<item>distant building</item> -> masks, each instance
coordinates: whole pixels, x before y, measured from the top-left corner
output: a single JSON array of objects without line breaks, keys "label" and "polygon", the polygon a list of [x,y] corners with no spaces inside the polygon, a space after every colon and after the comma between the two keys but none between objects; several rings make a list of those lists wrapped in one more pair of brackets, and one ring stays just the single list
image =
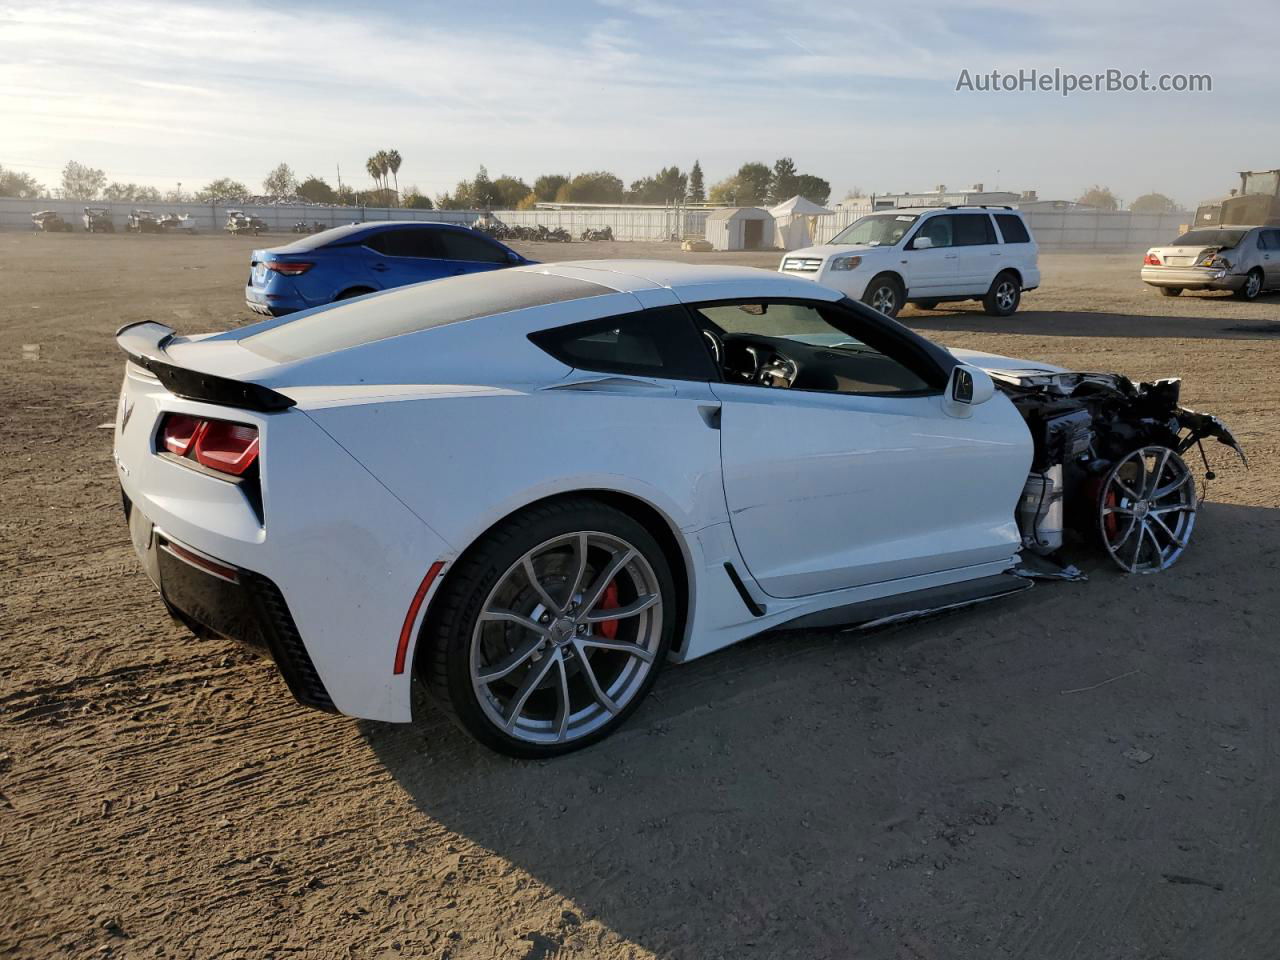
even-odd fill
[{"label": "distant building", "polygon": [[869,207],[876,210],[903,207],[944,207],[956,205],[1016,205],[1025,199],[1036,199],[1034,191],[1015,192],[1009,191],[986,191],[983,184],[977,183],[972,188],[953,191],[948,191],[945,185],[939,185],[935,190],[924,192],[874,194],[870,196],[851,198],[841,202],[839,206]]}]

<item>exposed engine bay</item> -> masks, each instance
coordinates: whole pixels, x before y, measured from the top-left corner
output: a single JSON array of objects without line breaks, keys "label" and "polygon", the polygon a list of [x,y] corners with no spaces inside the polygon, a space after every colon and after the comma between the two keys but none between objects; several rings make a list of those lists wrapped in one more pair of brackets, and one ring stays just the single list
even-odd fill
[{"label": "exposed engine bay", "polygon": [[1010,398],[1029,426],[1034,444],[1034,459],[1016,514],[1025,552],[1045,557],[1059,553],[1067,529],[1100,541],[1116,564],[1129,573],[1149,573],[1172,566],[1189,542],[1199,504],[1194,477],[1183,456],[1194,447],[1199,450],[1208,479],[1214,478],[1203,449],[1203,440],[1212,439],[1232,448],[1245,463],[1244,453],[1228,429],[1216,417],[1179,406],[1180,379],[1166,379],[1135,384],[1123,375],[1069,372],[1024,374],[991,372],[997,388]]}]

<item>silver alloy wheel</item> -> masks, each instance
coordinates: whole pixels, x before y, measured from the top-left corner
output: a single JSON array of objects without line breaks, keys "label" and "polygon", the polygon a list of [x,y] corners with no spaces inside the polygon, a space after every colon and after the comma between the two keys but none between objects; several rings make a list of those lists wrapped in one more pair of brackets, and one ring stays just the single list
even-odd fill
[{"label": "silver alloy wheel", "polygon": [[1148,573],[1166,569],[1176,561],[1189,542],[1194,526],[1197,508],[1194,479],[1185,462],[1175,451],[1165,446],[1151,445],[1135,450],[1119,461],[1108,474],[1103,484],[1099,504],[1099,522],[1103,540],[1112,559],[1128,573]]},{"label": "silver alloy wheel", "polygon": [[1246,278],[1246,289],[1245,293],[1247,299],[1254,299],[1259,295],[1262,284],[1262,278],[1260,273],[1256,271],[1251,271]]},{"label": "silver alloy wheel", "polygon": [[892,316],[897,312],[897,298],[896,289],[890,284],[886,283],[876,288],[872,294],[870,306],[885,315]]},{"label": "silver alloy wheel", "polygon": [[659,582],[649,562],[637,548],[613,534],[583,531],[555,537],[529,550],[499,578],[483,604],[471,637],[470,664],[472,687],[486,718],[505,734],[530,743],[555,744],[574,740],[598,730],[631,703],[654,667],[662,635],[662,598]]},{"label": "silver alloy wheel", "polygon": [[1015,284],[1010,279],[1005,279],[998,284],[995,293],[995,301],[999,310],[1003,312],[1010,312],[1015,307],[1017,291]]}]

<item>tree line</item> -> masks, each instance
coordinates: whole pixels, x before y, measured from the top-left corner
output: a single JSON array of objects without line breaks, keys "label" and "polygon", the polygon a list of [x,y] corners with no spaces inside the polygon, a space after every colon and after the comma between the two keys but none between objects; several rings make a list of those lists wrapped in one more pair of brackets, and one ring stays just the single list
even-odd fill
[{"label": "tree line", "polygon": [[[453,190],[431,198],[412,185],[401,191],[397,180],[403,157],[396,148],[378,150],[367,159],[365,171],[373,182],[373,189],[359,189],[349,184],[331,185],[326,179],[312,174],[300,180],[287,163],[280,163],[263,178],[262,196],[295,197],[310,203],[436,209],[531,209],[539,202],[622,204],[712,203],[745,206],[776,204],[798,195],[824,206],[830,198],[830,183],[823,178],[799,172],[790,156],[779,158],[771,167],[761,162],[745,162],[734,174],[706,188],[701,163],[696,159],[687,172],[674,165],[627,184],[607,170],[576,174],[544,174],[529,182],[507,174],[492,179],[483,164],[473,179],[459,181]],[[154,187],[109,180],[104,171],[72,160],[63,169],[57,196],[70,200],[146,203],[177,202],[239,202],[254,195],[247,185],[231,178],[219,178],[188,194],[178,189],[163,192]],[[0,166],[0,197],[35,199],[49,195],[44,186],[28,174]],[[1127,209],[1137,213],[1172,213],[1182,208],[1166,194],[1150,192],[1135,199]],[[1122,208],[1121,201],[1110,188],[1095,184],[1083,191],[1076,202],[1111,212]]]}]

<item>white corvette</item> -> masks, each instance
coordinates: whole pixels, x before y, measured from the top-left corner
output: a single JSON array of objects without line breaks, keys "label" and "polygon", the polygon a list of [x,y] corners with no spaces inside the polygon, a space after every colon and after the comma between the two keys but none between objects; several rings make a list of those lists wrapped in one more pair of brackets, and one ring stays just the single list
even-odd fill
[{"label": "white corvette", "polygon": [[[619,260],[531,266],[401,288],[216,335],[181,337],[155,322],[125,326],[116,338],[128,357],[115,434],[115,459],[133,543],[171,613],[195,629],[265,645],[299,702],[377,721],[409,721],[413,674],[470,734],[495,749],[522,757],[556,754],[602,738],[638,706],[665,660],[689,660],[775,626],[859,624],[988,599],[1025,587],[1030,560],[1059,552],[1065,527],[1087,530],[1126,571],[1145,572],[1170,565],[1187,544],[1198,506],[1191,473],[1179,454],[1209,435],[1236,446],[1218,420],[1177,407],[1177,380],[1135,385],[1118,374],[1078,374],[1036,363],[946,350],[826,286],[759,270]],[[1039,571],[1064,569],[1040,558]]]}]

